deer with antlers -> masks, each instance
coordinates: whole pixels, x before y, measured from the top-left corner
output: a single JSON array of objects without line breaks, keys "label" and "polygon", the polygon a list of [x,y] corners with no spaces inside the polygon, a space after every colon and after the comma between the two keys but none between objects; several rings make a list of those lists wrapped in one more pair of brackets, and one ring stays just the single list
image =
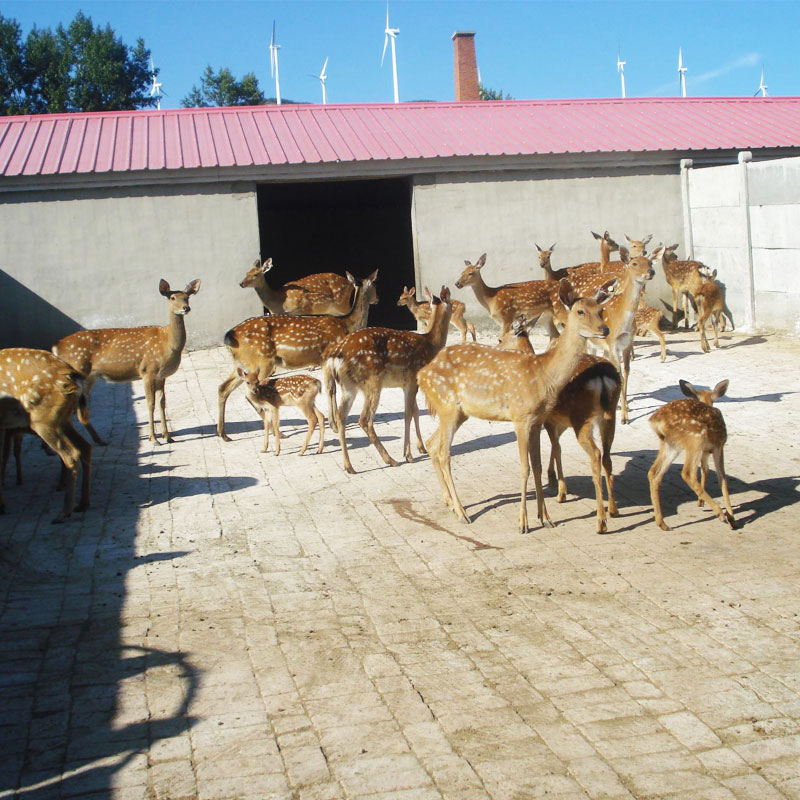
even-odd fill
[{"label": "deer with antlers", "polygon": [[[84,511],[89,507],[92,447],[75,430],[71,421],[81,402],[85,403],[83,378],[70,365],[48,352],[24,348],[0,349],[0,441],[6,429],[30,429],[58,454],[64,467],[63,478],[65,492],[63,508],[53,522],[64,522],[71,514],[79,462],[83,467],[81,498],[75,511]],[[0,514],[5,509],[0,481]]]},{"label": "deer with antlers", "polygon": [[454,285],[460,289],[471,287],[477,300],[489,313],[491,317],[501,328],[501,337],[507,334],[516,316],[522,315],[529,320],[536,320],[545,326],[551,341],[558,337],[558,332],[553,323],[550,295],[551,281],[542,280],[508,284],[498,287],[490,287],[483,280],[481,270],[487,261],[485,253],[473,264],[466,259],[464,269]]},{"label": "deer with antlers", "polygon": [[[397,302],[398,307],[405,306],[410,310],[418,323],[422,323],[427,327],[432,312],[430,302],[422,302],[416,299],[416,287],[405,287]],[[453,299],[451,301],[452,313],[450,323],[453,327],[460,331],[462,336],[462,343],[467,343],[467,332],[471,335],[473,342],[477,341],[474,324],[465,319],[465,306],[463,302]]]},{"label": "deer with antlers", "polygon": [[[432,360],[446,343],[452,309],[449,290],[444,285],[438,298],[431,295],[431,310],[427,331],[420,333],[377,327],[370,327],[352,333],[327,350],[323,372],[324,382],[331,402],[330,417],[335,417],[342,449],[344,470],[351,474],[355,472],[348,454],[345,428],[346,420],[353,402],[360,391],[365,397],[359,423],[386,464],[394,467],[398,463],[388,453],[374,430],[374,419],[382,389],[390,387],[401,387],[404,394],[404,457],[407,462],[413,462],[410,440],[410,424],[414,421],[419,452],[425,452],[419,425],[419,413],[416,398],[418,388],[417,372]],[[338,384],[341,390],[341,398],[337,409],[335,401],[335,388]]]},{"label": "deer with antlers", "polygon": [[[724,464],[723,449],[727,439],[726,426],[721,412],[713,407],[713,403],[726,392],[729,384],[728,380],[721,381],[711,390],[700,390],[682,379],[679,386],[688,399],[674,400],[664,405],[651,415],[650,423],[660,441],[659,452],[648,473],[648,477],[656,524],[663,530],[670,530],[664,521],[661,508],[659,490],[664,475],[680,451],[685,451],[685,459],[681,474],[687,484],[697,496],[699,507],[707,503],[719,519],[734,529],[736,525],[730,500]],[[708,469],[708,459],[712,454],[724,501],[726,512],[710,497],[705,488]],[[700,466],[700,481],[696,474]]]},{"label": "deer with antlers", "polygon": [[[169,320],[166,326],[149,326],[134,328],[114,328],[79,331],[61,339],[52,347],[52,352],[86,378],[86,397],[99,377],[112,382],[129,382],[139,379],[143,381],[149,416],[149,438],[152,443],[157,444],[154,422],[156,396],[159,396],[162,436],[165,442],[173,442],[168,429],[166,415],[165,382],[179,367],[186,340],[185,317],[190,311],[189,298],[199,291],[200,279],[193,280],[182,290],[172,290],[166,280],[160,279],[159,292],[169,303]],[[91,424],[87,424],[87,429],[96,443],[105,444]]]},{"label": "deer with antlers", "polygon": [[324,415],[315,405],[316,399],[322,388],[322,384],[318,379],[306,374],[298,374],[263,380],[259,380],[258,372],[247,373],[240,368],[236,371],[246,385],[247,397],[251,404],[263,416],[264,432],[263,452],[269,452],[269,429],[271,423],[275,441],[275,456],[280,455],[279,409],[284,406],[293,406],[303,414],[308,424],[308,432],[299,452],[303,456],[318,423],[319,427],[319,439],[318,454],[323,452],[325,421]]},{"label": "deer with antlers", "polygon": [[319,315],[298,317],[285,315],[261,316],[248,319],[228,331],[223,338],[235,363],[232,372],[218,388],[218,415],[217,434],[225,441],[231,441],[225,431],[225,408],[228,396],[242,383],[239,368],[246,373],[255,373],[260,381],[270,377],[277,365],[290,369],[321,366],[326,347],[353,331],[363,328],[367,322],[369,307],[379,301],[375,282],[379,273],[376,269],[359,287],[352,309],[344,316]]},{"label": "deer with antlers", "polygon": [[706,335],[706,325],[710,318],[713,331],[714,343],[715,348],[720,348],[718,333],[726,329],[726,318],[730,321],[731,329],[734,329],[731,313],[726,304],[723,285],[716,280],[717,270],[711,270],[703,265],[699,270],[703,282],[695,295],[698,308],[698,327],[700,331],[701,345],[704,352],[709,353],[710,347]]},{"label": "deer with antlers", "polygon": [[266,275],[274,266],[272,258],[268,258],[261,262],[258,258],[239,284],[243,288],[254,288],[262,304],[271,314],[314,315],[328,314],[341,316],[348,313],[351,308],[356,281],[348,271],[344,277],[335,273],[317,273],[294,280],[275,290],[267,283]]},{"label": "deer with antlers", "polygon": [[[607,521],[603,495],[603,473],[608,497],[608,516],[619,516],[613,491],[613,478],[611,451],[615,433],[617,405],[621,389],[621,379],[617,370],[608,360],[584,353],[580,359],[572,377],[559,394],[555,405],[547,417],[544,426],[551,443],[551,450],[547,473],[549,486],[557,491],[557,503],[566,502],[567,489],[562,466],[560,437],[567,428],[572,427],[578,442],[589,457],[597,503],[597,533],[607,532]],[[513,327],[514,343],[508,336],[499,343],[498,347],[534,354],[523,319],[516,320]],[[595,435],[599,438],[600,447],[596,444]]]},{"label": "deer with antlers", "polygon": [[559,295],[564,306],[569,309],[564,329],[553,348],[540,355],[471,344],[447,347],[419,372],[418,382],[427,400],[430,412],[438,418],[440,425],[426,443],[447,506],[464,522],[471,521],[456,493],[451,471],[450,448],[456,431],[470,416],[513,423],[518,442],[521,476],[520,533],[528,532],[527,503],[527,481],[532,463],[536,489],[539,521],[545,526],[554,527],[545,507],[541,477],[541,458],[539,444],[541,428],[557,401],[561,391],[571,378],[589,339],[606,337],[610,331],[603,320],[603,304],[609,299],[605,288],[598,290],[593,297],[579,298],[566,278],[559,281]]}]

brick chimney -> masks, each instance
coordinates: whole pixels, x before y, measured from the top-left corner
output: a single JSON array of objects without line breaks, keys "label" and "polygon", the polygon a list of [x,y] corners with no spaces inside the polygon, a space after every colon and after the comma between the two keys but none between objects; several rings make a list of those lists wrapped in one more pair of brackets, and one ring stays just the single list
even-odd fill
[{"label": "brick chimney", "polygon": [[464,101],[475,101],[480,100],[476,57],[474,40],[475,31],[457,31],[452,36],[454,43],[455,100],[459,102]]}]

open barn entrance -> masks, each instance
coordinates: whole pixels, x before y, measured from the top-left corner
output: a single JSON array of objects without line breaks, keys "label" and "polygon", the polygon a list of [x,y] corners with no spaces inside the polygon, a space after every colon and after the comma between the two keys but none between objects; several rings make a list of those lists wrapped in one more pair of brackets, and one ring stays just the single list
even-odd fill
[{"label": "open barn entrance", "polygon": [[416,327],[414,319],[407,309],[395,305],[404,285],[413,286],[415,281],[411,224],[411,185],[404,179],[373,180],[306,183],[269,184],[258,186],[259,227],[262,258],[272,257],[274,264],[268,279],[274,287],[312,273],[323,272],[350,273],[360,280],[377,268],[379,272],[377,284],[380,302],[370,310],[369,324],[408,329]]}]

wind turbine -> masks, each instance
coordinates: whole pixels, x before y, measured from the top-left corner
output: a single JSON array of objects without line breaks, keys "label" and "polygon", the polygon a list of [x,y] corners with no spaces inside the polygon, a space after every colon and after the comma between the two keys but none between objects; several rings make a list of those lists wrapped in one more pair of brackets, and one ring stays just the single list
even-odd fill
[{"label": "wind turbine", "polygon": [[271,39],[269,48],[270,50],[270,71],[271,77],[274,77],[276,90],[276,104],[280,105],[281,101],[279,77],[278,56],[278,51],[281,47],[275,43],[275,21],[273,21],[273,26]]},{"label": "wind turbine", "polygon": [[757,96],[760,92],[762,97],[768,96],[767,90],[768,86],[764,84],[764,69],[762,65],[760,83],[758,89],[754,96]]},{"label": "wind turbine", "polygon": [[389,5],[388,0],[387,1],[385,36],[381,64],[383,67],[388,42],[391,38],[391,49],[393,73],[394,99],[394,103],[399,103],[398,83],[396,57],[396,38],[399,33],[399,29],[390,28],[389,17]]},{"label": "wind turbine", "polygon": [[622,61],[619,51],[618,52],[617,68],[620,75],[621,81],[621,94],[622,98],[626,98],[626,88],[625,84],[624,67],[627,61]]},{"label": "wind turbine", "polygon": [[327,105],[326,84],[327,76],[325,73],[328,61],[328,56],[326,58],[319,76],[314,76],[317,77],[321,84],[322,94],[322,103]]},{"label": "wind turbine", "polygon": [[682,48],[679,48],[679,62],[678,66],[679,80],[679,84],[681,92],[681,96],[685,98],[686,96],[686,84],[685,73],[687,72],[687,68],[683,66],[682,57]]},{"label": "wind turbine", "polygon": [[151,85],[149,94],[151,98],[155,98],[156,102],[156,107],[159,111],[161,108],[161,103],[162,93],[161,88],[163,84],[157,80],[156,70],[155,69],[153,60],[151,55],[150,60]]}]

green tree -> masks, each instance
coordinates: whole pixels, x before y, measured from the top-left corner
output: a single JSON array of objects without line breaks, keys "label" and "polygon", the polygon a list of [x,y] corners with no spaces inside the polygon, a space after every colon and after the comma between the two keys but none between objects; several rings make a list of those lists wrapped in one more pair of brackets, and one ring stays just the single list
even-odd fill
[{"label": "green tree", "polygon": [[14,20],[6,19],[0,13],[0,114],[4,115],[24,113],[25,101],[23,88],[25,80],[25,67],[24,50],[21,39],[21,30],[19,24]]},{"label": "green tree", "polygon": [[221,68],[216,74],[209,64],[201,78],[200,87],[193,86],[189,93],[181,102],[183,107],[196,107],[262,105],[268,102],[260,88],[255,74],[251,72],[244,75],[241,81],[237,81],[228,68]]},{"label": "green tree", "polygon": [[479,87],[479,100],[509,100],[513,99],[509,94],[504,94],[502,90],[496,90],[488,88],[481,84]]}]

